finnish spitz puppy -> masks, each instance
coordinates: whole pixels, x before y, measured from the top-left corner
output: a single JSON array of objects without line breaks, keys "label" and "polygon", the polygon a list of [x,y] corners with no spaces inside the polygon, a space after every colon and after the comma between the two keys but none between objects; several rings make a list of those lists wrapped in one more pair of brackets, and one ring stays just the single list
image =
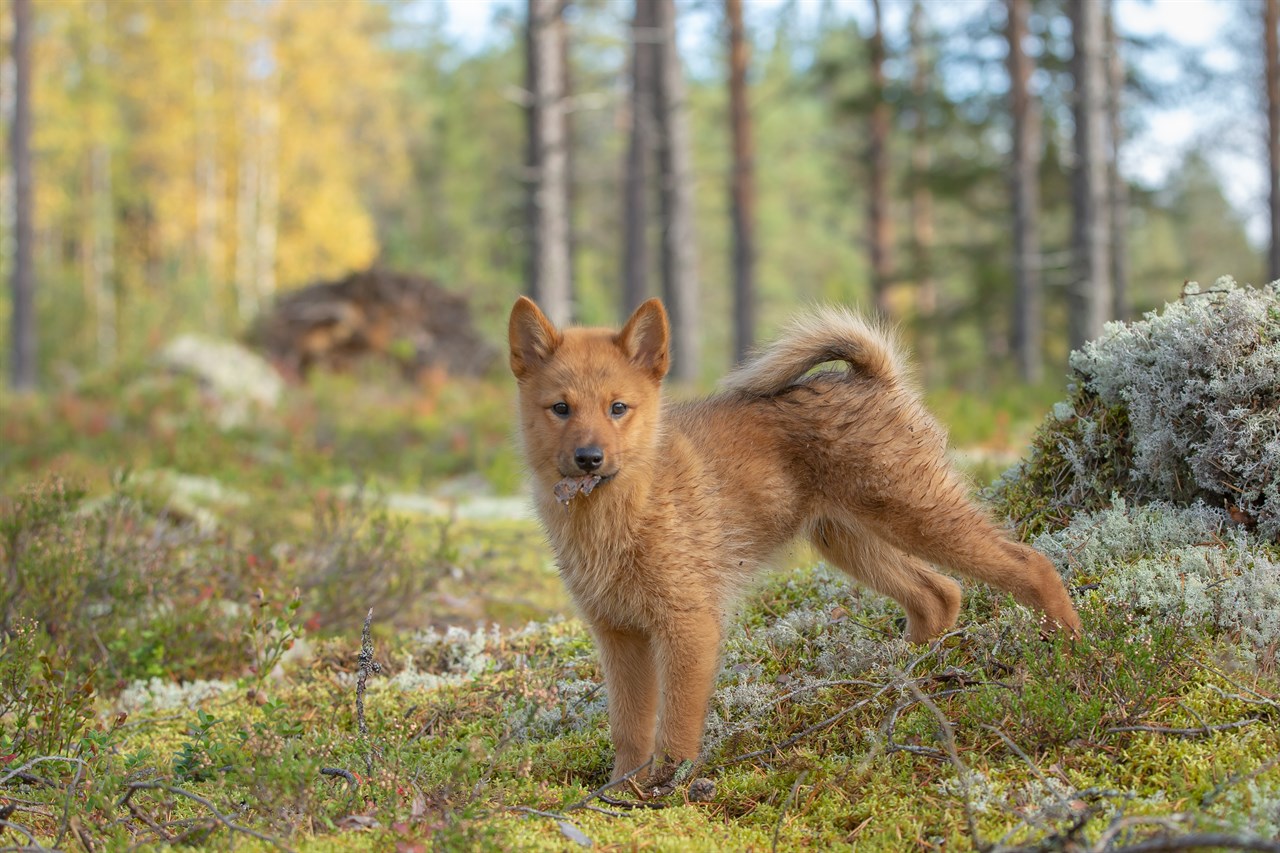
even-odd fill
[{"label": "finnish spitz puppy", "polygon": [[669,365],[669,330],[665,310],[656,298],[641,305],[622,329],[556,328],[530,299],[521,297],[509,319],[510,366],[518,382],[519,428],[539,514],[555,552],[561,575],[596,639],[606,683],[616,779],[652,762],[645,774],[653,784],[665,782],[682,761],[697,759],[728,611],[751,577],[792,538],[805,537],[834,567],[898,602],[906,611],[906,639],[921,643],[949,630],[957,618],[961,595],[958,583],[934,570],[932,564],[995,586],[1043,614],[1044,626],[1079,635],[1082,626],[1058,573],[1043,555],[1006,537],[967,496],[965,483],[947,460],[945,435],[906,378],[902,357],[887,333],[843,310],[822,310],[796,320],[778,341],[726,378],[718,394],[693,403],[664,403],[661,384]]}]

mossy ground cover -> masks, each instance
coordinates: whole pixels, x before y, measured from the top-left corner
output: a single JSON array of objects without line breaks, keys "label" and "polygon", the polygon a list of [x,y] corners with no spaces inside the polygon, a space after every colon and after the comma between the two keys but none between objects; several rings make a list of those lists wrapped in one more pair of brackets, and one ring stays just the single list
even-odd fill
[{"label": "mossy ground cover", "polygon": [[[847,583],[799,548],[748,597],[730,625],[702,762],[670,795],[643,800],[626,784],[596,797],[611,763],[601,679],[588,633],[572,616],[545,546],[532,521],[409,513],[391,497],[440,488],[450,477],[480,471],[499,495],[519,478],[506,437],[509,405],[502,387],[449,385],[405,395],[339,379],[292,391],[281,410],[230,432],[213,427],[194,388],[142,389],[133,380],[5,406],[0,534],[0,847],[104,850],[182,845],[201,850],[653,849],[1118,850],[1156,838],[1268,843],[1280,833],[1280,548],[1220,507],[1104,500],[1085,508],[1050,507],[1028,490],[1026,534],[1057,563],[1070,585],[1088,632],[1080,642],[1041,638],[1033,616],[1002,595],[970,586],[958,630],[927,646],[906,645],[895,605]],[[953,399],[973,444],[1021,431],[978,406]],[[370,607],[373,668],[361,669],[362,622]]]}]

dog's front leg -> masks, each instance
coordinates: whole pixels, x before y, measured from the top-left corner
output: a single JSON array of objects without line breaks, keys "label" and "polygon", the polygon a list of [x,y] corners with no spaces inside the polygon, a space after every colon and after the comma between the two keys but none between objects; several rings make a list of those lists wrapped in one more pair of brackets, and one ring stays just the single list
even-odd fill
[{"label": "dog's front leg", "polygon": [[[658,698],[657,678],[652,647],[648,637],[638,632],[624,631],[598,625],[593,629],[598,642],[608,695],[608,711],[611,735],[615,751],[615,760],[610,780],[616,780],[650,761],[653,757]],[[637,776],[644,778],[649,773],[643,772]]]},{"label": "dog's front leg", "polygon": [[699,756],[707,709],[717,671],[721,630],[720,617],[715,613],[683,612],[654,637],[661,683],[662,707],[657,736],[657,766],[652,780],[659,784],[666,783],[682,762],[696,760]]}]

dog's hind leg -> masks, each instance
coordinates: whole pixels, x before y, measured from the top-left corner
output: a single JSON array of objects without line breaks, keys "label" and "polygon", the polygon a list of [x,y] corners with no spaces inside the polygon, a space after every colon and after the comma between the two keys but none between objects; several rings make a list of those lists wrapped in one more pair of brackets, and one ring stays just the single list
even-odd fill
[{"label": "dog's hind leg", "polygon": [[895,548],[864,529],[830,519],[820,519],[811,528],[810,539],[824,558],[859,582],[893,599],[903,607],[907,616],[906,639],[912,642],[923,642],[945,633],[954,624],[960,607],[961,593],[955,581],[936,572],[921,560]]},{"label": "dog's hind leg", "polygon": [[1059,574],[1049,560],[1030,547],[1009,540],[968,497],[962,482],[941,459],[899,472],[899,476],[882,478],[874,496],[874,504],[854,513],[862,523],[890,544],[929,562],[1011,593],[1018,602],[1043,612],[1047,622],[1079,637],[1081,623]]}]

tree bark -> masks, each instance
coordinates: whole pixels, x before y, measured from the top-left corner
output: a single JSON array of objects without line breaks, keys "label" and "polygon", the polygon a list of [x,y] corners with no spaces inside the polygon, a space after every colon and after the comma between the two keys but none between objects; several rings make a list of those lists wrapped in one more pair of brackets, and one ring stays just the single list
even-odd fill
[{"label": "tree bark", "polygon": [[528,292],[555,324],[564,325],[573,320],[569,281],[569,202],[564,111],[565,70],[564,66],[562,0],[528,0],[526,69],[530,104],[528,109],[530,194],[527,206],[531,239]]},{"label": "tree bark", "polygon": [[1280,25],[1280,0],[1265,0],[1264,11],[1264,34],[1267,111],[1267,141],[1269,181],[1270,241],[1268,257],[1268,277],[1272,282],[1280,278],[1280,48],[1278,42],[1277,30]]},{"label": "tree bark", "polygon": [[1008,69],[1010,78],[1010,104],[1013,126],[1011,187],[1013,222],[1014,285],[1015,290],[1012,344],[1020,375],[1026,382],[1037,382],[1042,374],[1042,331],[1038,220],[1039,189],[1038,168],[1040,153],[1040,117],[1036,102],[1030,95],[1032,61],[1025,51],[1031,0],[1007,0]]},{"label": "tree bark", "polygon": [[911,217],[911,243],[916,273],[916,302],[918,337],[916,345],[918,356],[927,377],[935,372],[936,355],[934,318],[937,308],[937,291],[933,267],[933,251],[935,239],[933,195],[929,184],[930,154],[928,117],[933,71],[933,63],[926,37],[923,0],[913,0],[909,21],[909,34],[913,67],[912,94],[914,105],[914,121],[912,129],[911,162],[912,181],[910,209]]},{"label": "tree bark", "polygon": [[1106,71],[1104,58],[1105,42],[1102,4],[1094,0],[1070,0],[1069,6],[1073,27],[1073,54],[1072,67],[1075,89],[1073,109],[1075,121],[1075,170],[1073,178],[1073,242],[1075,266],[1070,298],[1070,346],[1076,350],[1100,334],[1112,308],[1106,130]]},{"label": "tree bark", "polygon": [[686,92],[677,44],[674,0],[656,0],[657,27],[659,34],[657,53],[657,110],[659,138],[660,202],[662,222],[661,263],[664,300],[670,317],[672,337],[672,377],[679,380],[692,381],[699,375],[700,340],[697,265],[694,220],[692,149],[686,109]]},{"label": "tree bark", "polygon": [[623,205],[624,250],[623,255],[623,297],[620,314],[624,319],[649,296],[649,257],[647,239],[649,182],[648,177],[648,162],[654,148],[655,126],[656,7],[655,0],[635,0],[632,28],[632,60],[629,143],[627,155]]},{"label": "tree bark", "polygon": [[749,49],[742,18],[742,0],[726,0],[726,14],[729,26],[729,88],[732,147],[732,165],[730,195],[733,239],[732,259],[734,302],[734,353],[736,363],[745,360],[754,343],[756,306],[754,216],[754,150],[746,79],[749,56]]},{"label": "tree bark", "polygon": [[889,211],[888,180],[890,171],[888,145],[890,120],[889,107],[885,97],[886,80],[884,70],[885,52],[881,0],[872,0],[874,26],[869,43],[871,94],[867,158],[870,170],[869,181],[869,242],[872,292],[876,309],[881,316],[888,318],[892,315],[889,294],[891,279],[890,256],[892,236]]},{"label": "tree bark", "polygon": [[17,391],[33,391],[37,384],[37,334],[35,310],[35,288],[33,254],[34,226],[33,169],[30,146],[32,129],[31,106],[32,62],[31,44],[32,28],[31,24],[32,6],[30,0],[13,0],[13,17],[14,109],[10,140],[14,187],[14,252],[12,278],[12,386]]},{"label": "tree bark", "polygon": [[1109,150],[1108,167],[1110,243],[1110,267],[1113,292],[1112,319],[1127,319],[1129,315],[1127,232],[1129,201],[1128,185],[1119,168],[1120,153],[1124,138],[1121,112],[1125,81],[1125,68],[1120,52],[1120,42],[1115,29],[1115,0],[1108,0],[1106,19],[1107,75],[1107,101]]}]

